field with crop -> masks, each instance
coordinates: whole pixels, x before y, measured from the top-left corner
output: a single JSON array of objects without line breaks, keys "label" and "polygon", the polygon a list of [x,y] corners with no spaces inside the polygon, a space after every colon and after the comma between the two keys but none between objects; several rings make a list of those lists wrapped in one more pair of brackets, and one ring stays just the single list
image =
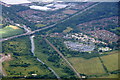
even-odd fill
[{"label": "field with crop", "polygon": [[97,58],[87,59],[76,57],[72,57],[74,58],[68,58],[71,63],[78,72],[81,73],[89,75],[97,74],[101,74],[105,73],[104,69],[99,59]]},{"label": "field with crop", "polygon": [[102,59],[105,66],[107,67],[108,71],[111,71],[118,70],[118,55],[119,51],[113,51],[115,52],[109,52],[112,53],[112,54],[101,57],[101,59]]},{"label": "field with crop", "polygon": [[35,26],[39,27],[38,28],[46,26],[47,25],[41,24],[36,24]]},{"label": "field with crop", "polygon": [[[105,70],[102,65],[99,58],[98,57],[89,59],[86,59],[78,57],[70,57],[72,58],[68,58],[68,59],[78,72],[83,74],[90,75],[99,75],[99,77],[102,76],[100,77],[114,78],[118,76],[115,74],[108,74],[110,75],[106,74]],[[116,51],[106,52],[104,53],[109,55],[101,56],[101,58],[103,62],[103,63],[109,72],[110,72],[114,71],[119,70],[118,65],[118,56],[119,50],[114,50]]]},{"label": "field with crop", "polygon": [[23,33],[23,30],[16,26],[10,25],[5,27],[1,29],[0,30],[0,35],[2,35],[2,37],[7,37],[20,34]]},{"label": "field with crop", "polygon": [[109,74],[109,75],[101,77],[99,78],[118,78],[120,76],[117,74]]}]

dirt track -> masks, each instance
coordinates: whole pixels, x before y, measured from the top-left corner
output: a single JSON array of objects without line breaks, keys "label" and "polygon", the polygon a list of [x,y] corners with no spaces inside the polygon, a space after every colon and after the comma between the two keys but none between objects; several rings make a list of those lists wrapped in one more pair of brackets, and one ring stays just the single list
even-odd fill
[{"label": "dirt track", "polygon": [[2,64],[4,61],[8,61],[11,60],[11,55],[7,54],[9,55],[0,54],[1,58],[0,59],[0,72],[3,76],[7,76],[7,75],[3,67],[2,68]]}]

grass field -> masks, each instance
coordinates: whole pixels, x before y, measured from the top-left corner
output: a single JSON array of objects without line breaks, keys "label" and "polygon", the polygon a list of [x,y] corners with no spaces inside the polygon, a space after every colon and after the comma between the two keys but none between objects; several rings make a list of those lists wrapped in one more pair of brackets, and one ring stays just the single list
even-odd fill
[{"label": "grass field", "polygon": [[0,30],[0,35],[3,35],[0,37],[7,37],[20,34],[23,33],[23,30],[16,26],[10,25],[5,27],[1,29]]},{"label": "grass field", "polygon": [[112,54],[101,57],[101,59],[102,59],[105,66],[107,67],[108,71],[111,71],[118,70],[118,55],[119,51],[113,51],[109,53],[113,53]]},{"label": "grass field", "polygon": [[89,75],[100,74],[105,73],[105,72],[102,65],[101,64],[100,60],[98,58],[86,59],[81,58],[77,57],[72,57],[74,58],[68,58],[68,59],[72,64],[76,70],[80,73],[86,74]]},{"label": "grass field", "polygon": [[107,76],[99,77],[102,78],[118,78],[120,76],[117,74],[110,74]]},{"label": "grass field", "polygon": [[68,27],[62,32],[67,33],[68,33],[74,29],[70,27]]},{"label": "grass field", "polygon": [[36,24],[35,26],[39,27],[38,28],[46,26],[47,25],[41,24]]},{"label": "grass field", "polygon": [[[104,74],[105,72],[102,65],[101,64],[100,60],[97,58],[88,59],[84,59],[79,57],[71,57],[73,58],[68,58],[69,60],[78,72],[81,73],[89,75],[91,75]],[[102,59],[104,64],[108,70],[109,71],[111,72],[112,71],[118,70],[118,55],[119,51],[115,50],[117,51],[105,52],[106,53],[110,55],[108,55],[102,56],[101,59]],[[107,77],[113,77],[111,76],[115,77],[116,76],[112,75]]]},{"label": "grass field", "polygon": [[2,25],[4,24],[0,24],[0,26]]},{"label": "grass field", "polygon": [[107,52],[103,52],[103,54],[107,54],[108,55],[116,53],[118,53],[118,50],[114,50],[114,51]]}]

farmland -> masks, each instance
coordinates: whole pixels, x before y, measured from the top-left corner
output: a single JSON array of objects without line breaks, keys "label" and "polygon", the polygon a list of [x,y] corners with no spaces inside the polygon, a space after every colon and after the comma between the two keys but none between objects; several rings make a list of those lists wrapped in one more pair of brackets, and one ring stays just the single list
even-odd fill
[{"label": "farmland", "polygon": [[[67,59],[69,59],[69,60],[79,73],[85,74],[89,76],[93,75],[97,75],[102,77],[107,76],[109,78],[114,78],[118,76],[115,74],[109,74],[111,75],[106,74],[106,73],[102,65],[101,64],[100,59],[99,61],[98,57],[89,59],[86,59],[78,57],[72,57]],[[118,52],[120,51],[113,51],[108,55],[102,56],[101,58],[103,62],[104,66],[105,65],[109,72],[110,72],[114,71],[119,70],[118,65]],[[106,75],[103,75],[104,74]]]},{"label": "farmland", "polygon": [[105,66],[107,67],[108,71],[113,71],[118,70],[118,55],[119,51],[116,51],[114,52],[110,55],[104,56],[100,58],[102,59]]},{"label": "farmland", "polygon": [[10,25],[5,27],[1,29],[0,30],[0,35],[2,35],[2,37],[7,37],[20,34],[23,33],[23,30],[16,26]]},{"label": "farmland", "polygon": [[101,78],[118,78],[120,76],[117,74],[109,74],[111,75],[100,77]]},{"label": "farmland", "polygon": [[98,58],[94,58],[90,59],[87,60],[87,59],[76,57],[72,57],[74,58],[68,58],[69,60],[79,73],[81,73],[89,75],[97,74],[101,74],[105,73],[105,72],[101,64],[101,63]]},{"label": "farmland", "polygon": [[35,26],[39,27],[38,28],[46,26],[47,25],[41,24],[36,24]]}]

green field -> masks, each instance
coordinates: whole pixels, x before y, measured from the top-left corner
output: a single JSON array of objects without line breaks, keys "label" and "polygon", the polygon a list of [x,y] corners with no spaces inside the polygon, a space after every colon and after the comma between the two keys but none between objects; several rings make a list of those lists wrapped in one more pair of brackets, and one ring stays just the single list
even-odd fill
[{"label": "green field", "polygon": [[118,55],[119,51],[114,51],[109,53],[113,53],[112,54],[101,57],[101,59],[102,59],[105,66],[107,67],[108,71],[111,71],[118,70]]},{"label": "green field", "polygon": [[36,24],[35,26],[39,27],[38,28],[46,26],[47,25],[41,24]]},{"label": "green field", "polygon": [[68,33],[74,29],[70,27],[68,27],[62,32],[67,33]]},{"label": "green field", "polygon": [[0,30],[0,35],[2,35],[2,37],[7,37],[20,34],[23,33],[23,30],[18,27],[10,25],[5,27],[1,29]]},{"label": "green field", "polygon": [[107,76],[99,77],[102,78],[118,78],[120,76],[117,74],[110,74]]},{"label": "green field", "polygon": [[79,73],[87,74],[88,75],[101,74],[105,73],[104,69],[99,59],[97,58],[87,59],[76,57],[72,57],[74,58],[68,58],[68,59],[74,67]]},{"label": "green field", "polygon": [[[98,57],[96,58],[86,59],[78,57],[70,57],[72,58],[68,58],[68,59],[78,72],[81,73],[89,75],[96,75],[101,74],[99,75],[104,74],[105,74],[105,71]],[[104,66],[105,65],[109,72],[113,71],[118,70],[118,55],[119,51],[113,51],[108,53],[110,54],[108,55],[102,56],[101,58],[103,62]],[[114,78],[114,75],[109,76],[107,77],[112,77],[113,76]],[[109,52],[104,52],[107,53]]]}]

